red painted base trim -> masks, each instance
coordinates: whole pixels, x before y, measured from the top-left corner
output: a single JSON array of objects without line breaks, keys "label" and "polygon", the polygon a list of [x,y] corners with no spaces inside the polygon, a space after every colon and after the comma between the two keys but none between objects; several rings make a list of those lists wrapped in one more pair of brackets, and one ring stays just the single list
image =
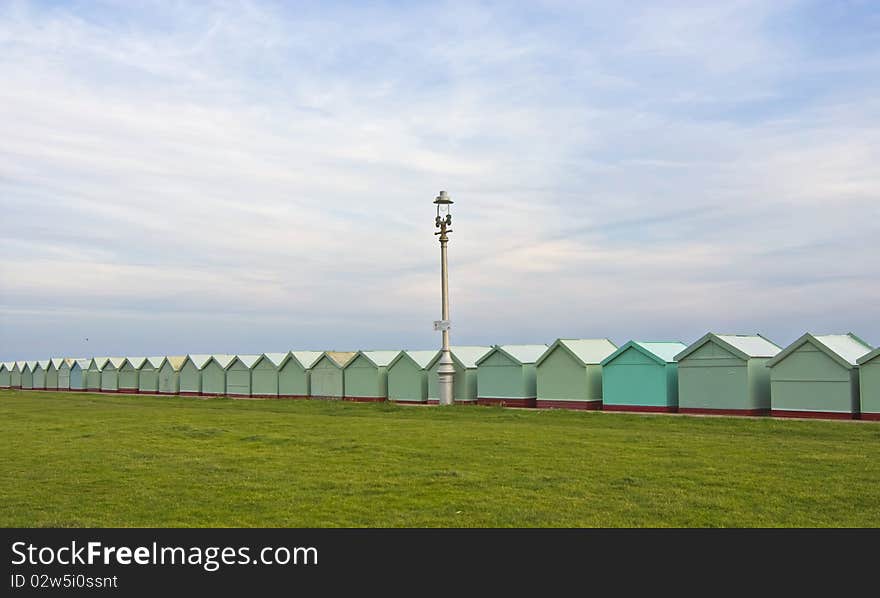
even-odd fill
[{"label": "red painted base trim", "polygon": [[595,401],[581,401],[559,400],[536,400],[535,407],[541,409],[557,409],[580,410],[600,410],[602,407],[602,402],[597,400]]},{"label": "red painted base trim", "polygon": [[208,392],[201,392],[197,395],[203,397],[217,397],[224,396],[224,393]]},{"label": "red painted base trim", "polygon": [[700,408],[691,408],[679,407],[678,412],[684,414],[722,415],[749,416],[764,416],[769,415],[769,409],[722,409]]},{"label": "red painted base trim", "polygon": [[606,404],[602,406],[604,411],[621,412],[633,412],[656,413],[677,413],[678,407],[660,406],[621,405],[610,405]]},{"label": "red painted base trim", "polygon": [[349,396],[345,396],[341,399],[345,401],[356,402],[384,402],[388,399],[385,397],[363,397],[359,396],[353,397]]},{"label": "red painted base trim", "polygon": [[278,398],[278,394],[251,394],[250,397],[253,398],[258,398],[271,399]]},{"label": "red painted base trim", "polygon": [[228,394],[225,395],[234,398],[252,398],[252,395],[250,394],[226,393]]},{"label": "red painted base trim", "polygon": [[140,394],[140,390],[138,389],[119,389],[117,392],[125,394]]},{"label": "red painted base trim", "polygon": [[859,419],[863,420],[872,421],[880,421],[880,413],[869,413],[861,412]]},{"label": "red painted base trim", "polygon": [[830,419],[842,419],[847,420],[854,419],[858,419],[858,414],[849,413],[833,412],[799,411],[795,410],[771,410],[771,417],[790,418]]},{"label": "red painted base trim", "polygon": [[87,392],[94,393],[98,393],[102,392],[100,388],[96,389],[94,388],[88,388],[84,390]]},{"label": "red painted base trim", "polygon": [[65,389],[68,390],[71,392],[87,392],[87,389],[77,388],[76,388]]},{"label": "red painted base trim", "polygon": [[155,394],[162,396],[179,396],[183,395],[190,396],[197,396],[197,392],[192,395],[186,395],[186,393],[175,392],[171,392],[155,391]]},{"label": "red painted base trim", "polygon": [[305,400],[312,398],[307,395],[286,395],[280,394],[275,396],[280,399]]},{"label": "red painted base trim", "polygon": [[536,405],[536,398],[505,398],[477,397],[477,404],[487,406],[519,407],[524,408],[534,408]]},{"label": "red painted base trim", "polygon": [[[181,396],[201,396],[201,393],[197,392],[189,391],[181,391],[177,393],[177,394]],[[165,393],[160,393],[163,394]]]}]

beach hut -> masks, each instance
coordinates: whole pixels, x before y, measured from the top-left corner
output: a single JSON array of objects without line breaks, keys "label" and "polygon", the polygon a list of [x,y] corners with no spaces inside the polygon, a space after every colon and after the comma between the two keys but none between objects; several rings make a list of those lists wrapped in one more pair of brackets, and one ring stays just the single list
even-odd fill
[{"label": "beach hut", "polygon": [[[158,370],[158,394],[165,395],[172,395],[183,394],[183,372],[182,367],[186,359],[186,356],[167,356],[162,358]],[[196,378],[197,384],[201,377]],[[199,394],[197,390],[194,394]]]},{"label": "beach hut", "polygon": [[21,370],[21,388],[24,390],[33,390],[33,372],[36,365],[36,361],[24,361]]},{"label": "beach hut", "polygon": [[859,365],[860,383],[860,419],[875,420],[880,421],[880,347],[857,360]]},{"label": "beach hut", "polygon": [[[453,396],[456,404],[476,404],[477,398],[477,361],[493,349],[489,346],[450,346],[450,354],[455,372],[453,382]],[[427,367],[427,404],[439,404],[439,394],[438,373],[439,363],[442,353],[438,351]]]},{"label": "beach hut", "polygon": [[125,357],[118,369],[118,392],[128,394],[139,394],[139,371],[145,360],[145,357]]},{"label": "beach hut", "polygon": [[207,363],[211,359],[211,355],[205,354],[195,354],[186,356],[179,370],[179,394],[186,396],[197,396],[201,394],[201,373],[202,369]]},{"label": "beach hut", "polygon": [[767,362],[770,373],[771,397],[771,415],[779,417],[809,417],[847,419],[857,418],[860,410],[858,359],[871,352],[872,347],[854,334],[818,335],[806,333]]},{"label": "beach hut", "polygon": [[92,360],[81,358],[68,360],[70,367],[70,390],[76,392],[83,392],[87,390],[88,378],[88,371]]},{"label": "beach hut", "polygon": [[617,346],[607,338],[597,339],[558,339],[542,354],[535,364],[536,370],[536,408],[559,408],[597,410],[602,408],[602,361],[617,350]]},{"label": "beach hut", "polygon": [[101,392],[111,393],[115,393],[119,392],[119,371],[123,364],[125,359],[121,357],[110,357],[101,370]]},{"label": "beach hut", "polygon": [[477,361],[477,402],[481,405],[495,405],[517,407],[535,407],[537,395],[535,362],[547,351],[547,345],[495,345],[492,350]]},{"label": "beach hut", "polygon": [[356,352],[325,351],[316,361],[310,371],[310,396],[314,398],[327,399],[342,399],[344,395],[344,374],[343,369],[348,362],[355,357]]},{"label": "beach hut", "polygon": [[40,360],[33,363],[33,390],[46,390],[46,370],[49,364],[49,360]]},{"label": "beach hut", "polygon": [[694,413],[742,415],[767,415],[770,410],[770,385],[769,370],[766,366],[767,361],[781,351],[780,347],[760,335],[729,335],[708,333],[676,356],[679,380],[679,413]]},{"label": "beach hut", "polygon": [[612,411],[656,412],[676,412],[678,407],[678,367],[675,361],[675,356],[686,348],[686,344],[679,342],[653,342],[629,341],[602,362],[603,410]]},{"label": "beach hut", "polygon": [[343,373],[344,379],[344,388],[343,398],[348,401],[363,402],[381,402],[387,400],[388,391],[387,382],[387,365],[401,352],[397,351],[358,351],[356,355],[345,365]]},{"label": "beach hut", "polygon": [[[138,393],[143,394],[159,394],[159,371],[162,365],[164,358],[159,356],[145,357],[138,368]],[[177,394],[176,391],[171,394]]]},{"label": "beach hut", "polygon": [[11,373],[13,365],[12,363],[2,362],[4,363],[0,363],[0,388],[10,388],[11,384]]},{"label": "beach hut", "polygon": [[251,370],[254,365],[261,357],[261,355],[235,355],[225,369],[226,383],[225,394],[234,397],[251,397],[252,389]]},{"label": "beach hut", "polygon": [[212,354],[201,370],[201,390],[200,394],[203,396],[222,396],[226,394],[226,368],[236,356],[225,354]]},{"label": "beach hut", "polygon": [[311,389],[311,369],[319,359],[323,356],[323,352],[317,351],[291,351],[279,367],[278,374],[278,398],[309,398]]},{"label": "beach hut", "polygon": [[51,358],[48,362],[45,375],[45,388],[48,390],[59,390],[58,370],[59,366],[65,361],[61,358]]},{"label": "beach hut", "polygon": [[70,372],[72,360],[67,358],[61,358],[58,360],[57,369],[58,378],[57,385],[57,389],[67,391],[70,389]]},{"label": "beach hut", "polygon": [[12,366],[10,370],[10,388],[17,389],[21,389],[22,385],[22,371],[24,366],[24,362],[19,362],[11,362]]},{"label": "beach hut", "polygon": [[423,403],[427,402],[428,394],[428,367],[439,352],[435,350],[412,351],[402,351],[387,365],[387,388],[388,400],[396,402],[408,402]]},{"label": "beach hut", "polygon": [[267,398],[277,398],[279,386],[279,368],[286,362],[289,357],[289,353],[265,353],[259,356],[251,368],[251,387],[250,391],[252,397]]},{"label": "beach hut", "polygon": [[106,357],[97,357],[91,359],[87,370],[86,371],[86,387],[89,392],[101,392],[101,385],[102,371],[110,359]]}]

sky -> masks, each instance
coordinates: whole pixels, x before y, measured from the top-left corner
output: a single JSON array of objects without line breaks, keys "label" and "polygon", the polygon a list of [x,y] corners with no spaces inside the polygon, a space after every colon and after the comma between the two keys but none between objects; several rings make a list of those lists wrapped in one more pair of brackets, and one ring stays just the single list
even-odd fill
[{"label": "sky", "polygon": [[0,1],[0,360],[199,353],[256,353],[297,349],[422,349],[440,346],[431,322],[440,318],[439,246],[434,235],[434,196],[445,189],[454,201],[449,251],[452,344],[550,343],[558,337],[694,341],[708,331],[764,335],[783,346],[804,333],[854,332],[873,345],[880,344],[880,3],[874,1],[560,2],[28,2]]}]

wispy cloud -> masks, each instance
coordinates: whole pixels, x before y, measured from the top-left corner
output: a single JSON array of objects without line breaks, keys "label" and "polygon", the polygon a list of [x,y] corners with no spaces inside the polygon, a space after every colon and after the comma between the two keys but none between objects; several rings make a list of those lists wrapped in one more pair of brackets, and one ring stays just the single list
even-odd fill
[{"label": "wispy cloud", "polygon": [[0,12],[0,209],[3,215],[0,269],[0,358],[38,357],[59,353],[154,353],[215,350],[256,351],[300,347],[426,347],[436,343],[429,326],[439,310],[437,253],[430,200],[443,187],[456,199],[451,261],[454,338],[461,342],[549,341],[559,335],[694,339],[708,328],[763,332],[782,343],[807,330],[852,330],[880,342],[880,319],[870,308],[880,300],[880,262],[875,256],[880,223],[880,26],[880,10],[870,2],[832,10],[807,2],[755,1],[718,4],[685,2],[633,4],[548,2],[515,9],[508,4],[457,2],[371,6],[319,3],[6,3]]}]

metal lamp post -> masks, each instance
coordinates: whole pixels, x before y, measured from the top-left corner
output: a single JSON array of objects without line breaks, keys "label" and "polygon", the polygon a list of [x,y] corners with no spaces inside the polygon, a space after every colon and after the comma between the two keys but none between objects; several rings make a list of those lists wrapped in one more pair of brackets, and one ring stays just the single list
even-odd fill
[{"label": "metal lamp post", "polygon": [[453,405],[454,401],[453,385],[455,372],[449,348],[449,330],[450,326],[449,317],[447,254],[448,233],[452,232],[451,226],[452,220],[450,209],[452,202],[445,191],[441,191],[433,202],[437,207],[437,213],[434,226],[440,230],[434,234],[439,236],[441,252],[442,321],[435,321],[435,330],[442,331],[442,340],[441,355],[438,366],[438,379],[439,405]]}]

